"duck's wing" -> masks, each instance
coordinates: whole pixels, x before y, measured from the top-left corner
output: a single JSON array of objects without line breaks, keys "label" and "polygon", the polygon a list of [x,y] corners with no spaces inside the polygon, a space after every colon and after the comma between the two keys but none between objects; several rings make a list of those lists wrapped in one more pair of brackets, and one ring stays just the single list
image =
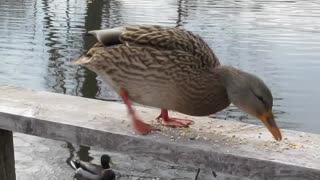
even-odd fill
[{"label": "duck's wing", "polygon": [[75,178],[78,179],[94,180],[100,180],[101,178],[102,177],[98,174],[94,174],[88,171],[83,169],[84,168],[78,168],[75,173]]},{"label": "duck's wing", "polygon": [[99,175],[101,171],[102,168],[99,166],[95,164],[90,163],[82,161],[80,161],[80,167],[84,170],[92,174],[94,174]]},{"label": "duck's wing", "polygon": [[180,52],[180,55],[184,53],[190,55],[188,56],[193,56],[193,59],[197,59],[200,64],[204,66],[210,67],[214,67],[220,64],[218,59],[208,45],[200,36],[196,35],[191,32],[186,30],[173,27],[168,27],[152,25],[132,25],[134,26],[119,27],[112,29],[98,30],[90,31],[89,33],[95,36],[100,43],[107,46],[118,44],[125,44],[128,48],[133,47],[146,47],[155,49],[159,51],[175,51]]},{"label": "duck's wing", "polygon": [[103,170],[102,175],[102,180],[115,180],[116,178],[115,172],[111,169],[105,169],[107,170]]}]

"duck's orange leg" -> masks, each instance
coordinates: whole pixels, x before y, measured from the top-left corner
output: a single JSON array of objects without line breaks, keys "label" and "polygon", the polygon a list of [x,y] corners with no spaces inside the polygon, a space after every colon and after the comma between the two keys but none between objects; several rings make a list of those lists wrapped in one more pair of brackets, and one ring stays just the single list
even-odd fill
[{"label": "duck's orange leg", "polygon": [[161,113],[157,118],[157,120],[161,120],[161,124],[165,126],[180,127],[187,127],[189,125],[193,124],[194,122],[190,120],[185,119],[171,118],[168,116],[168,110],[166,109],[161,109]]},{"label": "duck's orange leg", "polygon": [[128,97],[128,95],[125,89],[121,88],[119,94],[123,101],[126,105],[128,112],[128,113],[131,117],[133,125],[135,132],[139,134],[144,135],[154,130],[156,130],[151,126],[143,122],[138,118],[137,117],[133,108],[132,107]]}]

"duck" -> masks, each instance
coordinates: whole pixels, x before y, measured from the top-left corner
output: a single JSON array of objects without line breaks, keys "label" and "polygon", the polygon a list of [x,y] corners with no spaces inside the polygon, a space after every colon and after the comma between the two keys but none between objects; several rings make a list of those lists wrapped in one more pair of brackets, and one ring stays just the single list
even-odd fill
[{"label": "duck", "polygon": [[263,80],[253,74],[228,65],[222,65],[213,51],[205,41],[198,35],[183,28],[155,25],[128,25],[114,28],[88,31],[88,33],[97,39],[97,43],[83,55],[76,59],[73,63],[84,66],[97,74],[104,82],[109,84],[120,96],[127,108],[128,114],[132,121],[133,128],[136,133],[144,135],[157,129],[146,123],[140,119],[132,106],[132,102],[161,109],[160,115],[156,118],[162,125],[172,127],[187,127],[193,124],[193,120],[175,118],[168,116],[168,110],[179,112],[191,116],[206,116],[211,115],[228,107],[231,103],[244,112],[255,117],[264,124],[276,140],[280,141],[282,136],[274,118],[272,109],[273,105],[273,95]]},{"label": "duck", "polygon": [[100,159],[100,161],[101,165],[94,164],[86,162],[79,160],[72,160],[70,161],[70,165],[75,169],[75,173],[74,178],[78,180],[115,180],[116,178],[115,172],[111,169],[110,164],[112,164],[111,158],[108,154],[103,154]]}]

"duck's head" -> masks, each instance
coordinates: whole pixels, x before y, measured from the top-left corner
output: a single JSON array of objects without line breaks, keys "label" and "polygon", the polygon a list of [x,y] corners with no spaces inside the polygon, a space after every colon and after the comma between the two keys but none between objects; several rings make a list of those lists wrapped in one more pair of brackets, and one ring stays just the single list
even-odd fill
[{"label": "duck's head", "polygon": [[113,163],[110,156],[106,154],[104,154],[103,156],[102,154],[100,161],[101,159],[101,165],[103,169],[109,169],[110,168],[110,164],[114,164]]},{"label": "duck's head", "polygon": [[232,103],[240,109],[247,113],[256,117],[262,121],[272,134],[276,140],[280,141],[282,138],[281,133],[274,119],[273,112],[272,114],[273,98],[271,92],[264,82],[256,76],[252,74],[244,72],[234,68],[227,66],[221,66],[219,69],[221,79],[225,85],[227,92],[229,98]]}]

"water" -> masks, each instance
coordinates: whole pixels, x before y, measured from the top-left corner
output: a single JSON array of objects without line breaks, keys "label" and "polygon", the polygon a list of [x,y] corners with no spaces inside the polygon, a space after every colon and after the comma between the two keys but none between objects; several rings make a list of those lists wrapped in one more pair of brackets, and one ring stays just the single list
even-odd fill
[{"label": "water", "polygon": [[[259,0],[215,0],[169,0],[157,1],[135,0],[89,0],[85,1],[71,0],[0,0],[0,85],[12,85],[98,99],[117,99],[118,97],[89,70],[72,64],[71,61],[90,48],[95,41],[90,37],[84,37],[84,33],[88,30],[114,27],[129,24],[158,24],[184,27],[203,36],[216,53],[222,63],[232,65],[260,76],[271,87],[274,97],[274,111],[280,126],[284,128],[315,133],[320,133],[320,122],[318,118],[318,110],[320,99],[320,84],[318,79],[320,72],[320,4],[319,0],[293,1],[275,0],[271,1]],[[224,119],[235,119],[256,124],[256,120],[240,112],[234,106],[213,116]],[[81,149],[86,155],[90,149]]]}]

